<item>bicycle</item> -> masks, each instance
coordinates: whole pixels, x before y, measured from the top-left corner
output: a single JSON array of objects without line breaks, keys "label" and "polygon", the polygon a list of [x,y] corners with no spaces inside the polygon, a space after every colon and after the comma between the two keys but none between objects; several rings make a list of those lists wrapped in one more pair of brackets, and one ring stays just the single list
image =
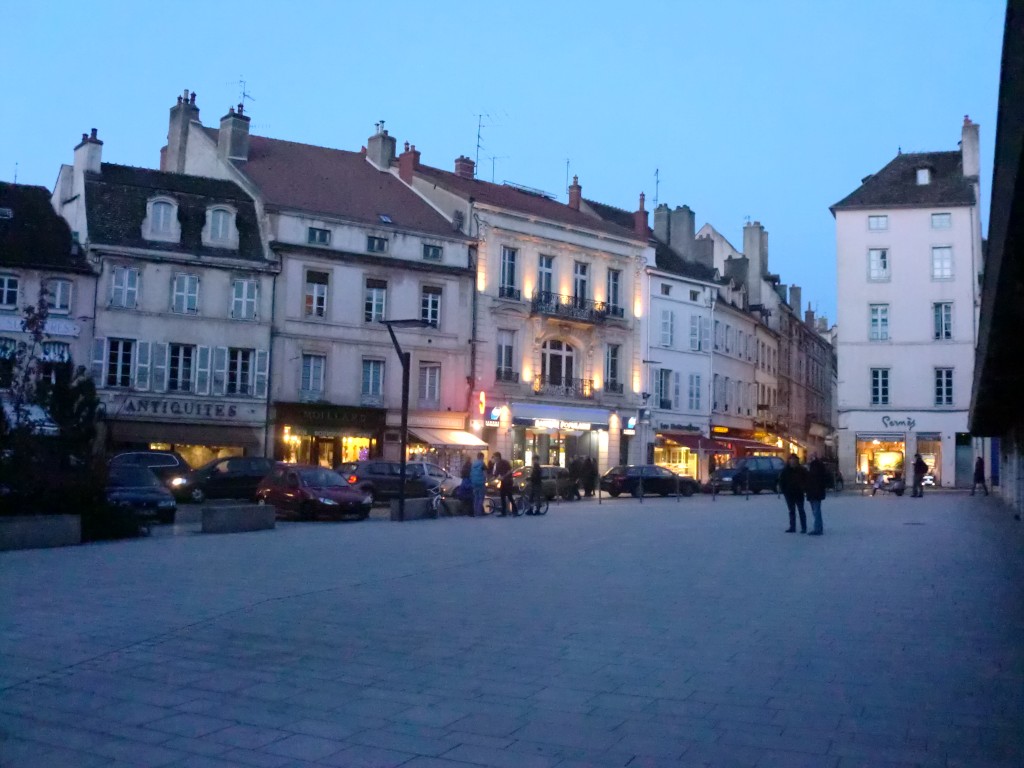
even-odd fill
[{"label": "bicycle", "polygon": [[516,506],[523,511],[516,514],[546,515],[548,511],[550,503],[547,497],[540,491],[539,500],[537,504],[531,503],[528,490],[519,493],[516,499]]},{"label": "bicycle", "polygon": [[446,495],[440,484],[428,489],[429,503],[434,518],[438,518],[442,516],[451,517],[462,515],[461,509],[462,501],[458,497]]},{"label": "bicycle", "polygon": [[[506,512],[506,516],[522,516],[530,506],[527,496],[523,493],[514,491],[512,498],[512,507],[511,512]],[[500,514],[500,497],[494,496],[486,496],[483,502],[483,514],[488,515],[495,513]],[[547,505],[545,501],[543,514],[547,512]]]}]

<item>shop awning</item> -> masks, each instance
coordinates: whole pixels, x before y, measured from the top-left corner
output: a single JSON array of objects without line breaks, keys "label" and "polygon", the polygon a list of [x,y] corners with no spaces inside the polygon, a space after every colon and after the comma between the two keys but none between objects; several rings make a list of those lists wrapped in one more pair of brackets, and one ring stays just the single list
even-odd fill
[{"label": "shop awning", "polygon": [[678,433],[662,432],[661,435],[666,439],[671,440],[676,443],[693,451],[702,451],[708,453],[731,453],[731,449],[715,440],[710,438],[699,435],[684,433]]},{"label": "shop awning", "polygon": [[606,409],[536,403],[528,403],[514,402],[511,407],[514,423],[522,425],[530,426],[530,422],[540,419],[544,419],[573,424],[588,424],[587,429],[608,429],[610,418],[610,411]]},{"label": "shop awning", "polygon": [[785,448],[780,448],[775,445],[763,443],[759,441],[740,438],[723,437],[719,438],[722,442],[735,448],[743,448],[749,450],[757,450],[769,452],[784,452]]},{"label": "shop awning", "polygon": [[231,446],[243,447],[256,450],[260,444],[263,430],[259,428],[228,425],[143,422],[119,420],[108,422],[112,432],[112,440],[116,443],[165,443],[182,445]]},{"label": "shop awning", "polygon": [[470,433],[460,430],[433,428],[425,428],[415,427],[409,429],[409,432],[426,444],[432,446],[440,446],[454,448],[487,448],[487,443]]}]

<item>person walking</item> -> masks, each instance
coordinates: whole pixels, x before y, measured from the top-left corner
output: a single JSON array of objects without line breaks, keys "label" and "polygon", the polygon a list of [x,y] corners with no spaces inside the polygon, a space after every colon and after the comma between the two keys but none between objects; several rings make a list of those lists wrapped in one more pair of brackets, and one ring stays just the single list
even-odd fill
[{"label": "person walking", "polygon": [[582,498],[580,492],[581,461],[578,456],[575,456],[569,461],[568,468],[570,482],[568,490],[568,496],[567,500],[579,500]]},{"label": "person walking", "polygon": [[533,515],[537,514],[543,502],[543,482],[542,469],[539,455],[534,454],[529,482],[529,508],[526,514]]},{"label": "person walking", "polygon": [[476,459],[470,466],[469,477],[472,489],[472,494],[473,516],[478,517],[483,515],[483,504],[485,493],[486,477],[487,475],[483,452],[479,452]]},{"label": "person walking", "polygon": [[786,465],[782,470],[779,477],[779,486],[787,505],[789,517],[789,526],[785,532],[795,532],[796,513],[799,513],[801,533],[807,533],[806,515],[804,502],[807,470],[800,464],[798,456],[794,453],[790,453]]},{"label": "person walking", "polygon": [[584,493],[586,497],[593,497],[597,480],[597,465],[595,460],[590,456],[583,458],[582,467],[583,483]]},{"label": "person walking", "polygon": [[928,471],[928,466],[919,453],[915,455],[915,460],[912,467],[913,471],[913,476],[912,497],[923,497],[923,480]]},{"label": "person walking", "polygon": [[494,453],[494,477],[498,479],[499,485],[499,493],[500,515],[503,516],[514,511],[512,468],[510,462],[502,456],[500,452]]},{"label": "person walking", "polygon": [[826,495],[828,480],[828,471],[824,464],[817,455],[813,455],[812,461],[808,465],[805,484],[805,490],[806,498],[810,505],[813,518],[813,526],[808,535],[823,536],[823,525],[821,509],[821,505]]},{"label": "person walking", "polygon": [[974,495],[977,487],[980,484],[986,496],[989,494],[985,478],[985,468],[984,459],[980,456],[978,456],[975,463],[971,495]]}]

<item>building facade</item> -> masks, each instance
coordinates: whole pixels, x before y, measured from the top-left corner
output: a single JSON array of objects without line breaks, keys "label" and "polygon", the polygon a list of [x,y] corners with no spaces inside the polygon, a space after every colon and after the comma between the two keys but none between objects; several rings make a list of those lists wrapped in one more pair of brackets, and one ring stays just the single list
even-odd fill
[{"label": "building facade", "polygon": [[979,204],[978,125],[965,118],[960,151],[900,154],[831,209],[836,219],[837,269],[839,287],[838,352],[839,453],[842,470],[848,477],[907,471],[916,453],[921,454],[941,486],[964,486],[971,481],[973,452],[967,427],[974,357],[978,276],[982,268]]}]

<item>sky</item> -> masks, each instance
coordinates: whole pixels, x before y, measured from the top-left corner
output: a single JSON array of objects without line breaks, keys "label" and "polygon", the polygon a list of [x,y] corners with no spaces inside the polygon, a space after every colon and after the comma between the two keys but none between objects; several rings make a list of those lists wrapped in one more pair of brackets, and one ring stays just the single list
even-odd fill
[{"label": "sky", "polygon": [[1005,1],[1001,0],[652,0],[637,4],[601,0],[497,3],[442,0],[371,2],[181,0],[162,2],[0,0],[0,61],[6,73],[0,119],[0,179],[53,187],[61,163],[70,163],[81,133],[97,127],[105,161],[154,168],[166,139],[168,110],[185,88],[195,91],[204,124],[213,126],[239,98],[243,79],[254,134],[350,150],[362,147],[380,119],[397,141],[415,143],[424,163],[451,170],[458,155],[479,156],[479,178],[538,188],[566,200],[566,175],[578,175],[585,197],[634,211],[642,191],[648,204],[687,205],[741,249],[744,221],[760,220],[769,232],[769,271],[803,287],[804,301],[829,318],[836,318],[835,237],[830,207],[902,151],[956,150],[965,113],[981,126],[983,221],[987,225]]}]

